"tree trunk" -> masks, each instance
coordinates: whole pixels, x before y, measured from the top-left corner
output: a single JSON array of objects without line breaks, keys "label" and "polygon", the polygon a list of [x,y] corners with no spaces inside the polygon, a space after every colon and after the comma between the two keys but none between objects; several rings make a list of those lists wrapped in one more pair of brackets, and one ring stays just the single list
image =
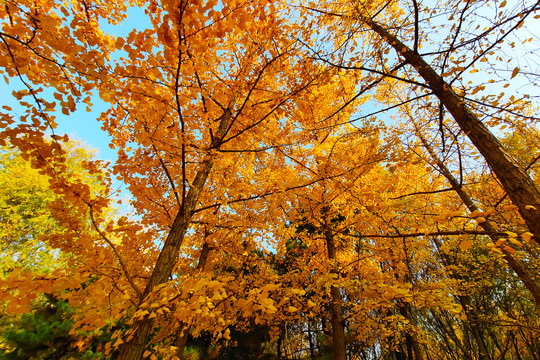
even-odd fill
[{"label": "tree trunk", "polygon": [[481,121],[468,107],[465,103],[434,69],[416,52],[412,50],[375,21],[358,10],[357,13],[360,19],[396,50],[398,54],[404,58],[406,62],[413,66],[452,116],[462,130],[469,138],[484,158],[501,183],[504,189],[512,201],[519,209],[520,213],[534,237],[535,241],[540,244],[540,193],[531,179],[512,158],[497,139]]},{"label": "tree trunk", "polygon": [[[331,298],[331,312],[332,334],[332,342],[333,360],[346,360],[346,351],[343,316],[341,302],[341,296],[339,287],[332,285],[330,290]],[[338,275],[338,268],[337,270],[335,243],[333,233],[330,227],[330,222],[328,218],[326,218],[324,223],[325,227],[324,232],[327,247],[328,257],[331,268],[330,273]],[[325,216],[327,216],[327,212],[323,211]]]},{"label": "tree trunk", "polygon": [[[408,358],[411,360],[424,360],[423,352],[417,337],[416,333],[406,333],[407,350]],[[411,325],[417,326],[416,320],[410,310],[410,304],[401,302],[398,307],[400,313],[404,318],[408,320]]]},{"label": "tree trunk", "polygon": [[[146,296],[158,285],[165,283],[170,275],[176,263],[183,240],[199,198],[209,174],[213,166],[215,154],[208,154],[202,162],[202,168],[198,171],[192,184],[174,221],[171,229],[166,239],[148,283],[143,294],[142,304]],[[131,340],[123,344],[119,352],[118,360],[141,360],[148,340],[153,327],[153,320],[146,317],[142,320],[138,321],[134,324],[135,329]],[[231,115],[231,111],[227,108],[220,118],[219,128],[209,149],[210,150],[218,149],[225,134]]]},{"label": "tree trunk", "polygon": [[[413,120],[412,114],[408,113],[409,116],[415,127],[416,133],[420,140],[432,159],[436,162],[438,168],[448,181],[453,189],[471,212],[478,211],[479,209],[470,196],[460,184],[443,162],[439,158],[423,136]],[[533,297],[537,307],[540,307],[540,289],[533,275],[529,273],[523,265],[517,260],[513,256],[510,252],[503,248],[501,249],[509,266],[515,273],[529,291]],[[494,243],[505,236],[497,233],[495,226],[488,220],[478,224],[487,232]]]}]

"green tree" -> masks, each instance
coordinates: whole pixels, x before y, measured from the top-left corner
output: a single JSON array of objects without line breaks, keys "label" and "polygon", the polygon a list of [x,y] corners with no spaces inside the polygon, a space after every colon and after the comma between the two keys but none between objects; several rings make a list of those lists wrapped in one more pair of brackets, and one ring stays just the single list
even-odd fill
[{"label": "green tree", "polygon": [[[24,159],[20,152],[6,145],[0,151],[0,242],[2,249],[0,256],[0,275],[4,280],[14,273],[30,271],[36,276],[45,276],[56,269],[65,267],[71,255],[54,248],[45,240],[47,236],[60,235],[65,231],[62,224],[58,222],[51,207],[59,197],[50,187],[49,177],[33,167],[30,159]],[[11,314],[2,303],[0,322],[1,343],[0,359],[56,359],[81,358],[85,359],[98,358],[102,356],[90,350],[89,346],[97,347],[99,343],[96,336],[89,336],[96,339],[77,348],[73,344],[79,341],[78,334],[70,333],[74,321],[70,319],[74,311],[67,302],[51,294],[33,294],[37,297],[29,305],[28,312],[20,314]],[[76,142],[66,143],[66,163],[70,174],[81,179],[92,186],[93,191],[99,191],[99,174],[90,174],[82,168],[82,163],[91,160],[93,151]]]},{"label": "green tree", "polygon": [[29,162],[24,160],[17,151],[3,146],[0,153],[0,270],[1,276],[6,276],[16,267],[30,268],[45,272],[50,271],[54,265],[57,254],[45,245],[40,237],[54,230],[56,225],[48,206],[56,197],[50,189],[47,177],[40,175],[38,170],[32,168]]},{"label": "green tree", "polygon": [[[61,234],[63,230],[62,226],[55,218],[51,205],[60,198],[51,188],[50,178],[32,166],[31,160],[25,159],[19,151],[11,147],[5,146],[0,149],[0,273],[4,278],[16,267],[33,271],[39,273],[49,272],[60,265],[66,258],[67,254],[61,252],[48,245],[44,239],[54,234]],[[91,174],[83,168],[83,163],[92,159],[94,152],[77,142],[69,142],[65,144],[67,172],[73,179],[77,178],[91,187],[93,192],[99,192],[102,188],[100,184],[101,177],[100,173]]]}]

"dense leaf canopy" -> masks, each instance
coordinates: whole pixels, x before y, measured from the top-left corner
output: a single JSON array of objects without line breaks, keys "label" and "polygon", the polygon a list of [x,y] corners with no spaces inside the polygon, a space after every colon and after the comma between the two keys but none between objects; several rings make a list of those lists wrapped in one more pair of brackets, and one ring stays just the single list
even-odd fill
[{"label": "dense leaf canopy", "polygon": [[[133,360],[201,356],[209,358],[372,359],[538,358],[540,199],[538,176],[538,39],[534,32],[540,13],[540,2],[487,0],[423,2],[419,0],[318,2],[262,0],[100,2],[96,1],[2,0],[0,11],[0,70],[12,95],[0,112],[3,178],[0,191],[1,243],[4,250],[0,298],[10,316],[28,311],[38,295],[69,305],[67,347],[96,356]],[[119,156],[113,165],[85,156],[74,162],[68,136],[56,133],[57,123],[69,121],[97,101],[107,104],[97,120]],[[118,214],[113,180],[122,182],[129,191],[131,214]],[[98,341],[95,334],[109,334]]]}]

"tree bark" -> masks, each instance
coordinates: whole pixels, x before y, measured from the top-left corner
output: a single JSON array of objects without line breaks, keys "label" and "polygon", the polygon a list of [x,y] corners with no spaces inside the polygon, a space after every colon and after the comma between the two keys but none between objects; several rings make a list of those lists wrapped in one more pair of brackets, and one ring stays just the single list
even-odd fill
[{"label": "tree bark", "polygon": [[520,213],[534,237],[535,241],[540,244],[540,193],[529,176],[505,150],[503,146],[497,139],[456,93],[432,67],[417,52],[412,50],[375,21],[358,10],[357,13],[361,21],[369,27],[396,50],[422,77],[433,92],[438,98],[484,158],[501,183],[504,189],[512,201],[518,208]]},{"label": "tree bark", "polygon": [[[226,109],[219,119],[219,128],[209,148],[209,153],[202,162],[202,168],[198,171],[178,213],[175,218],[171,229],[166,239],[148,283],[143,294],[143,298],[140,303],[148,296],[156,286],[165,283],[171,274],[172,270],[176,263],[181,246],[186,232],[190,223],[200,195],[210,172],[213,166],[215,156],[211,151],[220,148],[222,139],[226,132],[228,124],[232,114],[230,109]],[[138,360],[142,359],[146,344],[153,327],[153,319],[145,318],[135,323],[135,328],[132,339],[121,346],[118,360]]]},{"label": "tree bark", "polygon": [[[331,312],[332,334],[332,342],[333,360],[346,360],[346,352],[344,328],[343,313],[341,302],[341,296],[339,287],[332,285],[330,289],[331,299]],[[328,258],[329,259],[331,268],[330,273],[338,275],[338,268],[337,270],[335,243],[332,229],[330,227],[330,222],[327,216],[327,211],[324,210],[323,213],[326,218],[324,222],[324,234],[327,246]]]}]

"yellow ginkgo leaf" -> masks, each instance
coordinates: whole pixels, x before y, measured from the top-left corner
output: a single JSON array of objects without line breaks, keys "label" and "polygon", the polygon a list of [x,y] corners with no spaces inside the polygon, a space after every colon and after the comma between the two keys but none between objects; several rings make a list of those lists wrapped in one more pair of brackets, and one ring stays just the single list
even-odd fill
[{"label": "yellow ginkgo leaf", "polygon": [[526,233],[521,234],[521,236],[525,242],[531,241],[529,240],[532,238],[533,234],[529,232],[524,232]]},{"label": "yellow ginkgo leaf", "polygon": [[460,249],[464,251],[468,250],[472,245],[473,243],[473,241],[467,240],[466,241],[462,241],[459,245]]}]

